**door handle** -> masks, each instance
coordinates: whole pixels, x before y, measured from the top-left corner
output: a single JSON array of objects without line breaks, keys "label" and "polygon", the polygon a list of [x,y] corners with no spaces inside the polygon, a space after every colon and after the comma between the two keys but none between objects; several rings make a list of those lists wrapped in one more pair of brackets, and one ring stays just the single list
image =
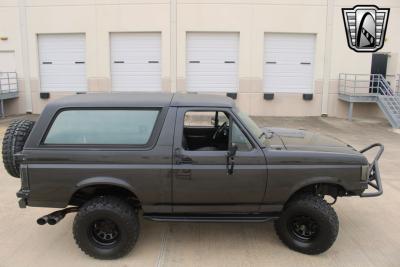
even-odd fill
[{"label": "door handle", "polygon": [[176,173],[176,178],[190,180],[191,178],[192,171],[189,169],[184,169],[180,170],[177,170]]},{"label": "door handle", "polygon": [[193,162],[193,161],[190,157],[184,156],[180,159],[180,164],[192,164]]},{"label": "door handle", "polygon": [[183,154],[182,153],[182,149],[180,148],[176,148],[175,151],[175,155],[176,161],[175,159],[176,164],[192,164],[193,162],[193,160],[189,157]]}]

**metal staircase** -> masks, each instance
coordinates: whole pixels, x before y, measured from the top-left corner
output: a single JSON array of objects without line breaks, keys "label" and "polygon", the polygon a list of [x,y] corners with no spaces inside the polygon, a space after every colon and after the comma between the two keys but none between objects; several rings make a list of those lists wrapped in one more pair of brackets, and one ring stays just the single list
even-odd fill
[{"label": "metal staircase", "polygon": [[384,77],[380,74],[379,83],[381,84],[379,88],[379,93],[377,103],[380,108],[387,118],[391,124],[393,128],[400,128],[400,96],[396,92],[392,90],[389,84]]},{"label": "metal staircase", "polygon": [[[351,121],[353,103],[359,103],[376,102],[394,129],[395,128],[400,128],[400,91],[399,89],[400,79],[399,79],[391,84],[395,84],[394,90],[388,81],[380,74],[363,75],[361,74],[339,74],[339,98],[344,101],[349,102],[349,112],[348,116]],[[392,81],[394,76],[391,76]]]}]

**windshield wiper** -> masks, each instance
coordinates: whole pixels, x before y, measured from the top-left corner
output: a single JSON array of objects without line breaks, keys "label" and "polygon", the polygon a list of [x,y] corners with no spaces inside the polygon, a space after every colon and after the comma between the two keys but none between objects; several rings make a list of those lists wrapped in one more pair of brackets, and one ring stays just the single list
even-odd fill
[{"label": "windshield wiper", "polygon": [[259,135],[258,139],[261,139],[264,135],[265,137],[265,132],[263,132]]}]

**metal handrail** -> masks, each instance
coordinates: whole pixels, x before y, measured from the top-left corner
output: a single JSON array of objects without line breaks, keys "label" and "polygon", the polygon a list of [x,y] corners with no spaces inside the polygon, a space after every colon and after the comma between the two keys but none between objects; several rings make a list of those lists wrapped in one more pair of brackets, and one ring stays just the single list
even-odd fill
[{"label": "metal handrail", "polygon": [[[354,95],[354,96],[359,95],[377,95],[379,90],[379,84],[370,82],[379,80],[379,74],[359,74],[339,73],[339,92],[343,94]],[[365,89],[365,92],[360,93],[358,89]],[[377,93],[371,93],[370,91],[375,92]]]},{"label": "metal handrail", "polygon": [[15,72],[0,72],[0,94],[11,93],[18,92],[18,84],[17,73]]},{"label": "metal handrail", "polygon": [[[400,95],[392,87],[384,76],[380,74],[357,74],[339,73],[339,93],[352,96],[374,96],[380,98],[386,97],[390,97],[390,101],[382,101],[383,104],[392,110],[397,114],[400,114]],[[387,77],[392,78],[392,81],[397,77],[393,75],[387,75]],[[397,83],[394,88],[398,87],[400,82],[398,79]]]},{"label": "metal handrail", "polygon": [[[390,86],[384,77],[381,75],[381,76],[379,80],[380,85],[381,83],[380,90],[381,95],[390,96],[393,103],[390,103],[390,104],[397,114],[400,114],[400,99],[391,88]],[[387,105],[389,105],[388,102]]]},{"label": "metal handrail", "polygon": [[[359,95],[375,95],[379,94],[390,95],[394,95],[395,90],[393,90],[391,86],[382,74],[357,74],[339,73],[339,92],[344,94]],[[364,89],[368,90],[368,92],[360,93],[355,89]],[[388,77],[395,78],[395,75],[388,75]],[[369,92],[371,91],[374,93]]]}]

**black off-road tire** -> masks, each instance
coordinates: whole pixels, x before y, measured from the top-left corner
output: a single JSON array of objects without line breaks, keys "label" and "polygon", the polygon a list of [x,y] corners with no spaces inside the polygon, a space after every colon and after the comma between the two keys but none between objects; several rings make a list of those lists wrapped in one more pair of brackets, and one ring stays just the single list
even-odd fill
[{"label": "black off-road tire", "polygon": [[[323,198],[309,194],[302,194],[292,200],[286,204],[283,212],[280,218],[274,222],[275,229],[278,236],[283,243],[291,249],[306,254],[314,255],[322,253],[329,249],[335,241],[337,237],[339,229],[339,222],[335,211]],[[306,218],[311,218],[313,229],[317,229],[313,235],[307,240],[305,239],[304,235],[298,233],[299,231],[303,233],[304,229],[297,222],[302,220],[310,221]]]},{"label": "black off-road tire", "polygon": [[19,166],[20,167],[19,162],[15,159],[14,155],[18,153],[22,150],[29,135],[34,125],[34,122],[29,120],[14,120],[7,129],[3,139],[2,148],[2,154],[4,166],[7,171],[11,176],[18,177],[20,176]]},{"label": "black off-road tire", "polygon": [[[85,203],[80,209],[74,220],[73,227],[73,235],[77,244],[83,252],[92,257],[99,259],[116,259],[122,257],[130,252],[134,246],[139,236],[139,220],[134,208],[122,199],[112,196],[104,196],[100,197],[97,197]],[[119,232],[114,244],[106,244],[106,245],[99,243],[93,233],[94,226],[97,222],[107,220],[114,222]]]}]

